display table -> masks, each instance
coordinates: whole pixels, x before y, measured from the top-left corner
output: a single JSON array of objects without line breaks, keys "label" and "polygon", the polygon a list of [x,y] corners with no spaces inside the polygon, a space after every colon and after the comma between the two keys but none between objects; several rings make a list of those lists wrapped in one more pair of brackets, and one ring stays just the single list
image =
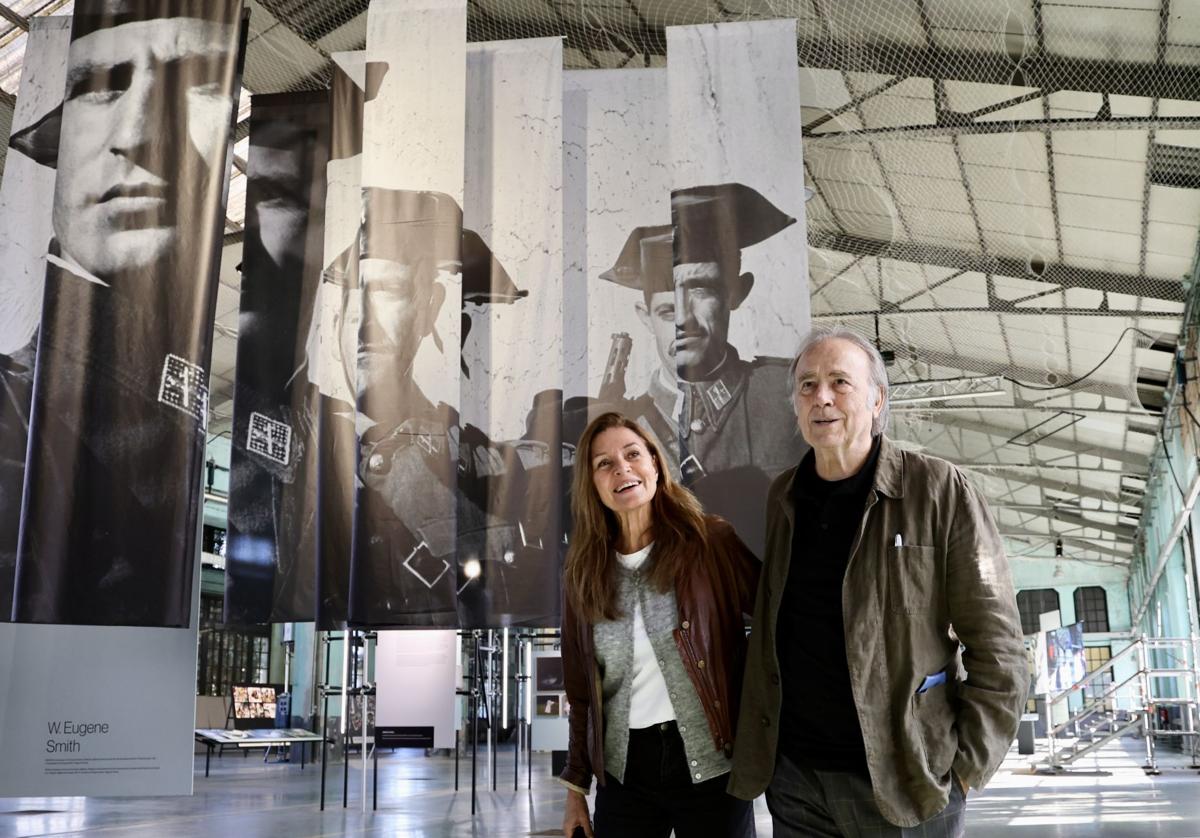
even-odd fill
[{"label": "display table", "polygon": [[[265,748],[264,762],[268,757],[271,749],[296,744],[320,743],[322,739],[321,735],[307,730],[295,728],[275,729],[229,730],[217,729],[195,729],[195,739],[206,746],[206,764],[205,777],[209,776],[211,756],[214,748],[234,747],[243,749],[256,748]],[[300,747],[302,770],[305,763],[305,749]]]}]

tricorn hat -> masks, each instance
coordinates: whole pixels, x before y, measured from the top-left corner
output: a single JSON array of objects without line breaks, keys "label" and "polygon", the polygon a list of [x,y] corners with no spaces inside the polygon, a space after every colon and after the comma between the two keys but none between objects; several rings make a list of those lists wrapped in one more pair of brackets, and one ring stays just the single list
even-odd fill
[{"label": "tricorn hat", "polygon": [[509,304],[527,296],[529,292],[517,288],[511,277],[483,239],[472,230],[464,229],[462,235],[462,301],[483,304]]},{"label": "tricorn hat", "polygon": [[235,10],[235,4],[214,3],[209,0],[77,0],[74,8],[71,35],[73,41],[100,30],[113,28],[129,23],[160,19],[192,18],[221,23],[233,24],[237,20],[231,16],[231,10]]},{"label": "tricorn hat", "polygon": [[740,251],[763,241],[794,223],[796,219],[782,212],[758,191],[739,182],[679,189],[672,193],[672,225],[659,225],[636,228],[627,239],[613,267],[601,274],[600,278],[628,287],[642,289],[648,299],[652,293],[674,290],[672,267],[677,264],[714,262],[721,266],[721,276],[736,276],[740,269]]},{"label": "tricorn hat", "polygon": [[455,200],[447,194],[433,191],[399,190],[368,186],[364,191],[364,223],[359,257],[383,259],[406,264],[422,260],[432,261],[440,271],[462,275],[462,300],[474,303],[511,303],[526,296],[528,292],[518,289],[510,276],[478,233],[462,228],[462,212]]},{"label": "tricorn hat", "polygon": [[730,262],[740,262],[740,251],[767,239],[794,223],[796,219],[782,212],[757,190],[740,183],[729,183],[711,186],[702,186],[673,191],[671,201],[673,226],[676,232],[675,264],[715,262],[724,266]]},{"label": "tricorn hat", "polygon": [[61,133],[62,103],[58,102],[54,109],[43,115],[31,124],[12,133],[9,142],[9,147],[17,150],[39,164],[53,168],[56,168]]},{"label": "tricorn hat", "polygon": [[[73,13],[71,35],[73,42],[100,30],[111,29],[129,23],[163,19],[192,18],[216,22],[235,23],[229,18],[231,6],[204,0],[77,0]],[[56,168],[60,138],[63,106],[61,100],[54,108],[29,125],[14,131],[10,137],[9,146],[16,149],[39,164]]]},{"label": "tricorn hat", "polygon": [[360,259],[383,259],[404,264],[432,261],[440,271],[456,274],[461,270],[462,211],[455,199],[442,192],[367,187],[363,189],[363,225],[361,235]]}]

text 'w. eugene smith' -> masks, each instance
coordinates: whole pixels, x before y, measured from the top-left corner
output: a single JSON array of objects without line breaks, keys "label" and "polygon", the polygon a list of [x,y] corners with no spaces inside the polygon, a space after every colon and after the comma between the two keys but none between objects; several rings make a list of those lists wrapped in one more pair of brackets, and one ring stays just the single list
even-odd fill
[{"label": "text 'w. eugene smith'", "polygon": [[[94,722],[86,723],[67,721],[51,721],[47,723],[48,731],[52,738],[46,740],[46,753],[77,753],[81,751],[82,745],[81,739],[90,736],[107,735],[111,729],[108,722]],[[57,739],[52,737],[72,737],[68,739]]]}]

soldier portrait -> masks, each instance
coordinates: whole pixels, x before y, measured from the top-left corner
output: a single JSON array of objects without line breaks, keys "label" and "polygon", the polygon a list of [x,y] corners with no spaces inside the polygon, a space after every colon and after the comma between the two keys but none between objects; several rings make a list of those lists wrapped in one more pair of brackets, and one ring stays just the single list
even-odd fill
[{"label": "soldier portrait", "polygon": [[[547,556],[558,556],[550,504],[530,505],[529,492],[558,485],[545,479],[562,465],[557,441],[536,438],[536,431],[557,425],[545,418],[560,411],[561,396],[552,390],[537,394],[530,409],[525,438],[499,441],[461,420],[456,406],[430,402],[414,379],[414,363],[423,340],[442,344],[434,325],[447,298],[444,278],[458,275],[462,284],[463,315],[461,341],[469,340],[473,315],[484,315],[489,306],[516,303],[525,297],[477,234],[462,228],[461,211],[452,197],[436,192],[369,188],[364,190],[364,227],[357,260],[361,297],[357,350],[358,483],[350,593],[350,622],[369,625],[468,626],[515,624],[540,616],[539,591],[544,588]],[[462,367],[463,381],[481,372]]]},{"label": "soldier portrait", "polygon": [[629,235],[615,262],[600,278],[640,293],[631,301],[638,319],[652,336],[659,363],[644,393],[620,393],[622,340],[616,335],[599,401],[634,418],[653,435],[681,481],[695,492],[708,509],[732,522],[749,547],[757,551],[763,541],[761,508],[770,480],[806,451],[788,402],[788,358],[764,356],[746,357],[729,341],[730,321],[755,288],[754,274],[741,271],[742,251],[764,241],[796,222],[752,187],[737,183],[679,189],[671,194],[672,224],[638,227]]},{"label": "soldier portrait", "polygon": [[53,155],[56,176],[42,318],[39,328],[13,611],[17,621],[106,625],[186,626],[190,619],[195,522],[208,407],[207,377],[230,126],[236,99],[240,4],[173,0],[94,0],[75,4],[63,104],[26,131],[20,142]]},{"label": "soldier portrait", "polygon": [[[296,369],[307,336],[299,326],[308,322],[322,265],[326,191],[323,173],[329,154],[329,94],[320,91],[255,96],[251,120],[238,329],[239,350],[236,367],[226,562],[226,622],[240,624],[313,619],[316,600],[314,504],[308,501],[316,470],[317,397]],[[268,550],[272,562],[261,561]]]}]

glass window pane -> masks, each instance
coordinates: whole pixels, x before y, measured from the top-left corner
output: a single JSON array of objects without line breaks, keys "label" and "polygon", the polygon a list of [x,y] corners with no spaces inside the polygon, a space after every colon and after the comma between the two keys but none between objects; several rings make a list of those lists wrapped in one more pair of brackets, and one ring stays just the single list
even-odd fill
[{"label": "glass window pane", "polygon": [[1017,594],[1017,602],[1021,619],[1023,633],[1027,635],[1038,633],[1040,627],[1039,616],[1043,613],[1060,609],[1059,597],[1057,591],[1050,589],[1031,589],[1022,591]]}]

